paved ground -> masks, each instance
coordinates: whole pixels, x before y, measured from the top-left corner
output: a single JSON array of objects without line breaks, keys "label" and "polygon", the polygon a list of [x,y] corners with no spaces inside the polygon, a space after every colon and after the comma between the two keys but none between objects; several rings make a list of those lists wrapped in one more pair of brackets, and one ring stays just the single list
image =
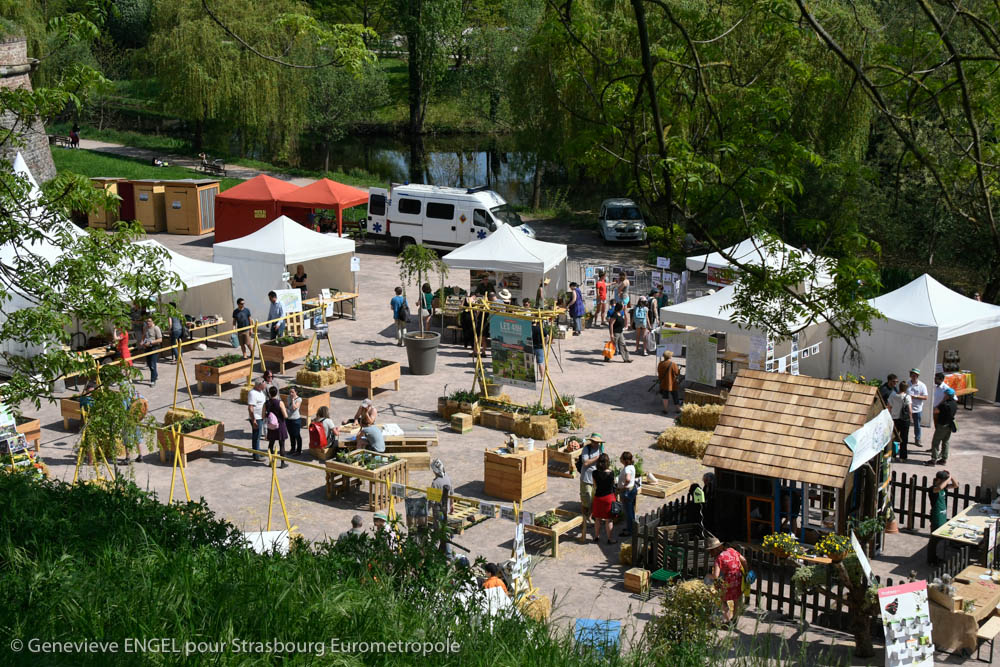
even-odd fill
[{"label": "paved ground", "polygon": [[[330,328],[335,350],[342,364],[374,356],[401,361],[405,369],[399,391],[379,390],[374,398],[383,421],[410,425],[431,423],[440,428],[440,445],[433,454],[445,462],[459,494],[489,500],[483,491],[483,449],[502,444],[501,432],[476,426],[469,435],[452,434],[435,414],[437,395],[473,385],[473,357],[445,335],[435,374],[425,377],[407,376],[405,349],[396,347],[387,307],[392,288],[398,281],[393,254],[370,245],[358,250],[363,262],[358,321],[333,321]],[[583,432],[601,431],[614,458],[626,449],[644,456],[647,470],[664,471],[675,477],[700,478],[703,469],[698,461],[651,449],[656,435],[673,421],[661,414],[659,399],[647,390],[654,379],[654,358],[637,358],[635,364],[602,363],[600,353],[607,333],[590,330],[561,344],[562,371],[554,364],[553,381],[561,393],[575,395],[589,423]],[[571,538],[562,542],[560,561],[542,557],[533,574],[535,584],[554,598],[554,619],[567,623],[578,617],[608,617],[624,619],[636,633],[656,611],[654,605],[640,603],[624,591],[616,546],[577,543]],[[260,530],[266,522],[269,470],[242,454],[192,454],[187,472],[192,494],[203,497],[217,513],[247,530]],[[352,514],[361,513],[368,528],[371,513],[363,509],[368,496],[358,493],[345,499],[326,501],[322,472],[292,465],[280,477],[291,519],[307,539],[335,536],[347,527]],[[974,412],[960,411],[958,432],[949,468],[962,483],[978,484],[981,454],[992,450],[1000,409],[979,402]],[[41,410],[43,455],[57,478],[72,479],[77,432],[63,429],[57,405],[47,405]],[[239,388],[231,388],[220,396],[201,394],[192,386],[196,407],[225,422],[227,441],[250,445],[245,406],[238,403]],[[924,536],[904,534],[888,536],[886,555],[873,563],[877,572],[899,579],[914,571],[922,578]],[[456,540],[476,554],[498,562],[510,556],[514,524],[495,518],[472,528]],[[547,492],[526,502],[526,509],[536,511],[556,507],[578,509],[577,481],[549,476]],[[642,257],[644,249],[604,249],[593,236],[583,235],[570,245],[571,259],[617,261],[632,254]],[[131,470],[138,484],[166,496],[172,468],[149,455]],[[176,365],[160,362],[161,380],[155,388],[140,384],[154,415],[161,417],[172,402]],[[198,259],[211,260],[211,238],[156,235],[168,247]],[[769,635],[844,645],[844,636],[811,633],[802,638],[793,626],[766,626]],[[333,393],[332,406],[336,419],[352,415],[360,400],[359,392],[350,400],[342,386]],[[188,376],[193,378],[193,363],[232,351],[226,347],[186,353]],[[912,462],[897,469],[929,475],[933,469],[920,466],[926,448],[911,456]],[[744,640],[765,633],[748,617],[739,630]],[[640,495],[639,512],[649,512],[663,502]],[[413,472],[410,483],[427,484],[433,479],[428,471]],[[532,401],[538,396],[524,390],[509,390],[515,400]],[[289,382],[299,367],[292,364],[278,383]],[[556,237],[543,222],[538,225],[541,238]],[[529,541],[529,552],[542,553],[542,544]],[[178,403],[187,402],[186,392],[178,397]],[[281,524],[280,514],[275,514],[275,527]],[[457,274],[448,282],[461,283]]]}]

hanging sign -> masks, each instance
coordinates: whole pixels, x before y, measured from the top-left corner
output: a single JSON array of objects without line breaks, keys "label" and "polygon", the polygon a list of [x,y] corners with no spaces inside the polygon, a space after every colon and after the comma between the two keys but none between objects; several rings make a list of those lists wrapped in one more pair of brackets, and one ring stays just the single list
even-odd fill
[{"label": "hanging sign", "polygon": [[353,257],[351,257],[350,264],[350,268],[351,272],[360,272],[360,258],[356,256]]},{"label": "hanging sign", "polygon": [[531,328],[532,320],[509,317],[503,314],[494,314],[490,316],[491,358],[492,373],[495,378],[501,378],[504,383],[516,387],[536,389],[536,366],[534,356]]},{"label": "hanging sign", "polygon": [[425,491],[429,501],[434,502],[440,503],[442,500],[442,489],[433,487],[427,487]]},{"label": "hanging sign", "polygon": [[670,269],[670,259],[662,257],[657,257],[656,262],[657,267],[661,269]]},{"label": "hanging sign", "polygon": [[849,472],[854,472],[872,458],[882,451],[890,441],[893,431],[893,421],[888,410],[884,409],[874,418],[845,438],[845,442],[853,452],[853,459]]},{"label": "hanging sign", "polygon": [[854,531],[851,531],[851,542],[854,553],[869,583],[873,581],[873,571],[870,562],[865,554],[862,546],[856,537]]}]

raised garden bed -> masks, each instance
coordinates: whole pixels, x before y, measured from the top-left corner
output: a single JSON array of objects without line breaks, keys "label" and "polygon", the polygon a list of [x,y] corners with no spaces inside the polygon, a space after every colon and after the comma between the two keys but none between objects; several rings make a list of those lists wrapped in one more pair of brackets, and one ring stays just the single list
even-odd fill
[{"label": "raised garden bed", "polygon": [[348,397],[352,397],[352,388],[359,388],[367,390],[368,399],[373,399],[373,390],[392,382],[395,390],[399,390],[399,380],[401,372],[401,367],[399,362],[377,359],[373,359],[357,363],[345,370],[345,382],[347,386]]},{"label": "raised garden bed", "polygon": [[39,450],[41,433],[40,420],[37,418],[20,416],[16,418],[16,431],[24,435],[27,442],[32,443],[36,454]]},{"label": "raised garden bed", "polygon": [[582,516],[578,513],[560,509],[550,509],[541,513],[535,513],[535,525],[525,525],[526,531],[542,535],[551,540],[551,554],[554,559],[559,559],[559,539],[567,532],[582,525]]},{"label": "raised garden bed", "polygon": [[[308,418],[316,414],[321,406],[330,407],[330,392],[307,387],[293,385],[302,400],[300,407],[300,414],[302,418],[306,420],[303,424],[304,429],[308,430]],[[282,402],[286,402],[288,395],[289,387],[284,387],[279,390]]]},{"label": "raised garden bed", "polygon": [[284,374],[286,363],[303,359],[308,356],[312,347],[313,338],[308,338],[296,336],[281,336],[274,340],[261,343],[260,350],[264,362],[270,362],[279,364],[279,373]]},{"label": "raised garden bed", "polygon": [[249,377],[253,358],[243,358],[238,354],[229,354],[209,361],[200,363],[195,365],[195,376],[199,386],[199,391],[204,392],[203,383],[215,385],[217,396],[222,394],[222,384],[238,381]]},{"label": "raised garden bed", "polygon": [[[570,439],[550,445],[548,449],[549,457],[549,465],[548,474],[560,477],[575,479],[577,475],[576,462],[582,453],[582,442],[579,438],[575,438],[578,446],[571,450]],[[565,465],[565,470],[561,468]]]},{"label": "raised garden bed", "polygon": [[522,502],[547,491],[548,450],[544,448],[537,448],[532,451],[520,450],[516,452],[501,454],[491,450],[486,450],[484,456],[484,490],[487,495],[511,501]]},{"label": "raised garden bed", "polygon": [[408,461],[386,454],[380,455],[364,450],[338,454],[336,458],[326,461],[326,494],[328,499],[345,494],[351,489],[359,487],[362,481],[369,481],[369,506],[372,511],[378,511],[387,508],[392,501],[390,490],[390,483],[408,484]]},{"label": "raised garden bed", "polygon": [[[187,465],[187,455],[192,452],[200,450],[213,444],[201,438],[219,441],[224,439],[224,424],[218,421],[199,416],[194,416],[174,423],[180,425],[179,446],[184,465]],[[160,462],[167,462],[167,452],[174,452],[172,425],[165,425],[158,429],[158,440],[160,447]],[[223,446],[219,443],[217,447],[220,454],[223,450]]]}]

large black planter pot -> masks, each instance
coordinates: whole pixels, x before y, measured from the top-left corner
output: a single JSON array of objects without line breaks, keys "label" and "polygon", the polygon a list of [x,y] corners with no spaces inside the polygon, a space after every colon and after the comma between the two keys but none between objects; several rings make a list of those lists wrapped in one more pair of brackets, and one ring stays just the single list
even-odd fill
[{"label": "large black planter pot", "polygon": [[422,338],[419,331],[405,334],[404,341],[408,359],[410,374],[415,375],[430,375],[435,371],[437,350],[441,337],[439,332],[425,332]]}]

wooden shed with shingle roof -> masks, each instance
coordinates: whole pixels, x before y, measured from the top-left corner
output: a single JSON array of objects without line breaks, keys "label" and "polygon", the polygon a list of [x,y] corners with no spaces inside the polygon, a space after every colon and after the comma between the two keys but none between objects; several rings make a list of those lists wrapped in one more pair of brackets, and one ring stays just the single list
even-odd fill
[{"label": "wooden shed with shingle roof", "polygon": [[848,516],[864,517],[873,515],[878,497],[878,480],[882,478],[882,457],[868,468],[850,472],[854,455],[844,439],[874,418],[884,408],[875,386],[744,369],[738,373],[702,462],[717,469],[714,509],[723,511],[713,521],[717,532],[729,539],[759,541],[764,535],[781,530],[791,530],[807,542],[825,532],[845,533]]}]

